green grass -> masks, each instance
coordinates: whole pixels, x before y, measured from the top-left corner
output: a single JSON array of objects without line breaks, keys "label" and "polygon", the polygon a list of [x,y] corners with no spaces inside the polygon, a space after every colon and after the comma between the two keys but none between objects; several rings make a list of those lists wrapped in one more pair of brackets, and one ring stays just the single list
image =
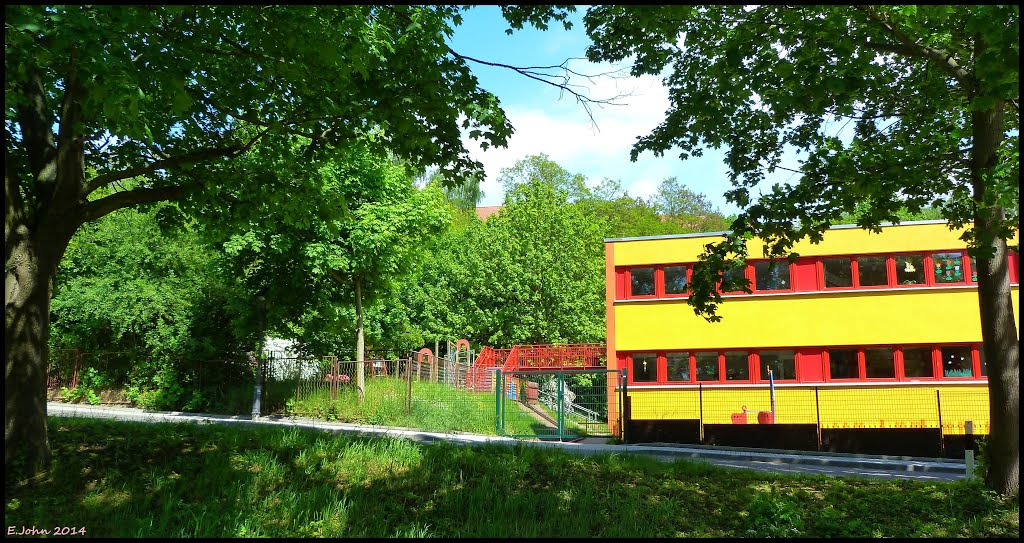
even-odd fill
[{"label": "green grass", "polygon": [[26,487],[5,479],[5,518],[7,526],[84,526],[89,536],[158,537],[308,537],[312,536],[427,537],[680,537],[794,536],[817,537],[1015,537],[1019,536],[1019,502],[1000,499],[975,482],[948,483],[777,475],[678,461],[671,463],[623,455],[580,457],[553,450],[493,445],[475,448],[387,439],[350,438],[305,430],[185,424],[148,424],[50,418],[54,463],[48,478]]},{"label": "green grass", "polygon": [[[496,434],[495,421],[495,398],[493,393],[460,391],[444,384],[413,381],[411,413],[407,414],[406,401],[408,384],[403,379],[383,378],[371,378],[366,381],[365,401],[359,404],[354,386],[350,383],[340,388],[336,399],[332,401],[328,389],[323,387],[305,393],[280,406],[284,414],[334,421],[412,428],[429,431],[448,432],[468,432],[492,435]],[[530,434],[534,432],[535,418],[515,416],[506,420],[506,433]],[[272,392],[279,398],[292,396],[295,390],[294,385]],[[519,413],[512,400],[506,400],[507,411]]]}]

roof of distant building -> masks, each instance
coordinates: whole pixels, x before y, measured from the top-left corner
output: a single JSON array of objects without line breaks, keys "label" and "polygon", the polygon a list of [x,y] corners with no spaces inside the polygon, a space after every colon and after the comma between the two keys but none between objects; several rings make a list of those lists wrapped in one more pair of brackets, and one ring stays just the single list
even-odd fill
[{"label": "roof of distant building", "polygon": [[477,216],[481,221],[485,221],[489,216],[496,214],[502,209],[502,206],[485,206],[481,207],[476,207],[475,210]]}]

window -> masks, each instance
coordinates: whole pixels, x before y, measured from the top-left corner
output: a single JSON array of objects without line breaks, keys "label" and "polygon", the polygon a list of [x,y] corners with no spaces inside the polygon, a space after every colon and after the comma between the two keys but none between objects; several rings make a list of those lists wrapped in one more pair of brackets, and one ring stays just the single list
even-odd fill
[{"label": "window", "polygon": [[886,258],[881,256],[875,256],[871,257],[857,257],[858,271],[859,286],[884,286],[888,284],[886,265]]},{"label": "window", "polygon": [[760,291],[781,290],[788,290],[791,288],[790,283],[790,266],[788,262],[770,261],[765,262],[758,262],[754,264],[755,276],[755,289]]},{"label": "window", "polygon": [[903,352],[904,376],[908,378],[929,378],[934,377],[934,373],[932,363],[932,348],[904,348]]},{"label": "window", "polygon": [[962,253],[937,253],[931,255],[932,262],[933,284],[964,283],[965,279]]},{"label": "window", "polygon": [[826,288],[853,287],[852,260],[849,258],[824,258],[823,262],[825,285]]},{"label": "window", "polygon": [[652,353],[647,354],[634,354],[632,357],[632,378],[633,382],[656,382],[657,378],[657,356]]},{"label": "window", "polygon": [[690,382],[689,353],[668,353],[666,357],[667,361],[667,371],[668,381],[675,381]]},{"label": "window", "polygon": [[925,274],[923,257],[919,255],[895,255],[896,279],[897,285],[925,284]]},{"label": "window", "polygon": [[726,380],[750,381],[749,370],[749,362],[748,353],[743,351],[737,352],[725,352],[725,366]]},{"label": "window", "polygon": [[654,268],[635,268],[630,271],[631,281],[631,287],[630,296],[653,296],[655,293]]},{"label": "window", "polygon": [[[723,273],[723,282],[730,280],[738,280],[742,282],[743,278],[745,278],[745,267],[741,265],[741,267],[729,270],[725,270]],[[722,289],[723,292],[742,292],[742,287],[732,290],[728,290]]]},{"label": "window", "polygon": [[893,349],[889,348],[870,348],[864,350],[865,358],[865,372],[867,378],[895,378],[895,371]]},{"label": "window", "polygon": [[831,379],[859,379],[858,357],[856,349],[828,349],[830,375]]},{"label": "window", "polygon": [[984,354],[983,347],[979,345],[978,350],[980,362],[980,372],[981,376],[987,376],[987,367]]},{"label": "window", "polygon": [[795,366],[795,352],[791,350],[774,350],[772,351],[761,351],[760,356],[762,372],[761,373],[761,378],[767,381],[770,369],[774,380],[796,379]]},{"label": "window", "polygon": [[665,294],[683,294],[686,292],[687,280],[687,270],[686,266],[666,266],[664,270]]},{"label": "window", "polygon": [[941,347],[942,365],[943,377],[968,377],[972,376],[972,360],[970,347],[966,346],[958,346],[954,347]]},{"label": "window", "polygon": [[[1011,250],[1009,252],[1009,267],[1010,283],[1019,283],[1019,253],[1016,253]],[[977,275],[978,265],[977,267],[976,257],[970,256],[971,282],[977,282]]]},{"label": "window", "polygon": [[713,352],[705,352],[703,353],[696,353],[696,376],[698,381],[719,381],[719,361],[718,354]]}]

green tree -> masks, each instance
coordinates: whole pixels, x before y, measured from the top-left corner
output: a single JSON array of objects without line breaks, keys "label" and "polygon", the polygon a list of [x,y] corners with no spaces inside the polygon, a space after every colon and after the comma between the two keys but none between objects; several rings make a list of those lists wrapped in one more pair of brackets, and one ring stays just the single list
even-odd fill
[{"label": "green tree", "polygon": [[[336,143],[362,139],[393,151],[419,168],[437,163],[451,178],[482,168],[469,157],[461,138],[464,129],[483,146],[504,145],[512,130],[494,96],[480,88],[463,59],[444,42],[460,19],[458,6],[42,6],[5,6],[5,263],[5,468],[18,456],[32,474],[49,463],[44,399],[51,281],[71,238],[82,225],[122,208],[182,197],[199,209],[224,209],[228,194],[240,192],[291,219],[307,204],[278,187],[253,183],[245,176],[228,174],[231,164],[269,134],[291,134],[305,139],[307,159]],[[119,182],[144,175],[145,182],[121,191]],[[278,144],[283,157],[292,149]]]},{"label": "green tree", "polygon": [[[164,361],[189,357],[195,360],[217,359],[238,352],[256,330],[247,307],[239,307],[236,302],[246,295],[224,269],[223,256],[204,242],[189,221],[183,221],[174,204],[161,203],[148,210],[127,210],[84,225],[72,239],[56,276],[52,306],[52,344],[59,348],[73,348],[89,351],[133,351],[137,356],[154,357]],[[179,225],[171,229],[160,229],[160,218]]]},{"label": "green tree", "polygon": [[[312,204],[305,208],[302,221],[293,223],[286,236],[273,221],[252,220],[236,229],[224,246],[234,257],[236,268],[253,288],[265,293],[271,309],[267,316],[275,322],[284,337],[302,331],[297,339],[304,340],[303,334],[340,333],[352,322],[345,307],[354,307],[355,360],[364,360],[365,344],[364,308],[393,295],[396,281],[414,267],[421,245],[441,232],[451,219],[444,194],[437,185],[416,189],[406,167],[386,155],[359,144],[338,150],[312,166],[298,161],[281,161],[271,169],[262,168],[276,151],[256,149],[244,160],[253,162],[243,170],[263,183],[317,187],[321,191],[310,198]],[[358,364],[355,384],[362,400],[365,389],[363,366]]]},{"label": "green tree", "polygon": [[544,152],[536,155],[531,155],[516,162],[513,166],[503,169],[498,180],[507,194],[512,193],[518,187],[542,180],[547,184],[565,193],[568,201],[573,202],[591,195],[586,185],[586,179],[582,174],[569,172],[552,160]]},{"label": "green tree", "polygon": [[569,194],[557,185],[557,178],[538,178],[516,185],[506,197],[503,212],[485,223],[486,243],[477,247],[481,269],[475,274],[481,282],[476,304],[488,308],[486,334],[481,340],[492,345],[509,346],[513,344],[588,342],[599,341],[604,335],[603,295],[604,291],[603,225],[599,219],[585,212],[584,208],[569,204]]},{"label": "green tree", "polygon": [[[732,224],[732,235],[703,255],[689,300],[697,313],[712,319],[720,299],[713,288],[733,259],[746,258],[745,238],[756,235],[766,240],[768,256],[788,255],[797,239],[821,240],[823,231],[866,200],[871,206],[857,218],[861,227],[877,230],[884,221],[898,222],[901,208],[915,214],[928,204],[941,209],[953,228],[970,224],[965,238],[977,260],[980,316],[989,376],[992,462],[987,484],[1006,495],[1019,492],[1019,349],[1008,277],[1007,242],[1017,229],[1019,190],[1019,6],[726,6],[594,7],[584,19],[593,43],[586,56],[593,61],[633,60],[632,74],[664,74],[672,102],[663,122],[633,146],[633,160],[644,150],[660,154],[676,146],[682,159],[700,154],[705,147],[724,147],[733,188],[726,196],[744,210]],[[793,186],[778,185],[754,203],[748,191],[781,165],[787,149],[806,155],[793,171],[802,175]],[[849,133],[834,129],[852,123]]]},{"label": "green tree", "polygon": [[728,225],[721,213],[716,210],[705,195],[693,191],[675,177],[669,177],[661,182],[653,199],[656,209],[669,220],[675,223],[691,232],[708,232],[723,231],[727,229]]}]

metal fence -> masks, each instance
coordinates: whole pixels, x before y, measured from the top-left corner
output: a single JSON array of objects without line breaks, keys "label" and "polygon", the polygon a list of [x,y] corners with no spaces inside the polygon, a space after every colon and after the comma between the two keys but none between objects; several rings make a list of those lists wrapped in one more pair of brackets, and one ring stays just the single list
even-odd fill
[{"label": "metal fence", "polygon": [[622,385],[622,374],[619,370],[568,369],[564,370],[527,370],[497,371],[497,380],[501,392],[495,396],[497,434],[514,437],[552,439],[573,439],[585,437],[617,437],[621,423],[619,406],[626,392]]},{"label": "metal fence", "polygon": [[674,442],[856,452],[935,455],[954,455],[977,436],[989,433],[989,404],[987,387],[978,384],[940,385],[915,384],[899,386],[797,386],[772,388],[761,385],[722,387],[649,388],[631,387],[626,402],[626,431],[630,442]]},{"label": "metal fence", "polygon": [[[242,355],[222,360],[158,363],[134,353],[88,353],[72,350],[52,351],[47,383],[48,398],[99,403],[133,403],[142,407],[227,414],[251,414],[258,398],[258,415],[290,416],[448,432],[467,432],[569,440],[585,436],[619,436],[629,442],[667,442],[770,447],[777,448],[955,456],[964,447],[973,447],[974,436],[989,433],[988,387],[977,383],[849,386],[767,386],[763,385],[652,387],[628,386],[619,371],[594,369],[519,369],[503,373],[499,366],[483,364],[464,351],[450,351],[446,358],[418,352],[371,351],[362,363],[366,381],[362,402],[355,387],[358,362],[334,356],[311,356],[272,352]],[[168,392],[143,389],[162,386],[171,379],[177,386]]]}]

